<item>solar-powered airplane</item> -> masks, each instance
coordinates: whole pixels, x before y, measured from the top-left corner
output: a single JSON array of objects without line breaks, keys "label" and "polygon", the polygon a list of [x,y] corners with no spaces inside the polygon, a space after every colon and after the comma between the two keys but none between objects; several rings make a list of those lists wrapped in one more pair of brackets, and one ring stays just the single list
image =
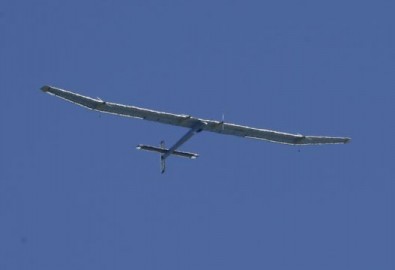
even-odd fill
[{"label": "solar-powered airplane", "polygon": [[53,95],[92,110],[128,117],[136,118],[188,128],[190,130],[183,136],[170,148],[166,148],[163,140],[159,147],[139,144],[136,149],[156,152],[160,154],[161,173],[165,173],[165,161],[171,155],[193,159],[197,158],[199,154],[188,152],[176,150],[194,135],[202,131],[208,131],[223,134],[256,139],[291,145],[308,145],[331,144],[343,144],[349,142],[351,138],[343,137],[313,136],[306,136],[298,134],[293,134],[264,129],[250,127],[229,123],[222,121],[209,120],[193,117],[189,115],[175,114],[119,104],[104,101],[99,98],[96,99],[51,86],[43,86],[41,90],[49,94]]}]

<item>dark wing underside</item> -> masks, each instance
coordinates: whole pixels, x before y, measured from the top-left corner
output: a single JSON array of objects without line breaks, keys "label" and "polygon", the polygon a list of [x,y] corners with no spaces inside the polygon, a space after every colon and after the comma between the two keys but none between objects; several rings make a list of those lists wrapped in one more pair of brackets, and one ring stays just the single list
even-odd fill
[{"label": "dark wing underside", "polygon": [[48,86],[42,86],[42,91],[56,96],[84,107],[101,112],[136,118],[189,128],[192,128],[201,122],[206,124],[202,126],[202,130],[236,136],[264,140],[285,144],[298,145],[333,144],[341,144],[349,142],[351,138],[341,137],[313,136],[306,136],[295,134],[285,133],[271,130],[255,128],[244,126],[212,120],[208,120],[192,117],[188,115],[182,115],[163,112],[132,106],[122,105],[88,97],[54,87]]}]

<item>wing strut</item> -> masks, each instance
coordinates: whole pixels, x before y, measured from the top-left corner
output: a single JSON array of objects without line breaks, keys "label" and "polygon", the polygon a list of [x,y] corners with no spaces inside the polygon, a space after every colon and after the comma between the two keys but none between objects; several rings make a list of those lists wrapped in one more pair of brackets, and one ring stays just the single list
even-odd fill
[{"label": "wing strut", "polygon": [[161,142],[160,147],[157,147],[145,145],[138,145],[137,148],[139,150],[143,150],[157,152],[161,154],[160,161],[161,169],[161,173],[164,173],[166,167],[165,160],[171,155],[179,156],[194,159],[198,157],[198,154],[186,152],[178,151],[177,150],[180,146],[190,139],[195,134],[200,132],[206,124],[205,122],[197,122],[194,126],[169,149],[165,148],[164,141]]}]

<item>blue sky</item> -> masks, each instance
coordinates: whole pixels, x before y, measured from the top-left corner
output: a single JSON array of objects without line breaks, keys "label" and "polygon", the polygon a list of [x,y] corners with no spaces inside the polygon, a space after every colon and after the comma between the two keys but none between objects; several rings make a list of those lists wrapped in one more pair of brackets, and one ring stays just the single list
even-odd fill
[{"label": "blue sky", "polygon": [[[329,269],[395,269],[394,101],[395,41],[394,1],[70,1],[49,1],[3,0],[0,6],[0,120],[0,269]],[[44,83],[110,101],[212,119],[221,119],[223,113],[227,122],[296,133],[353,137],[351,144],[313,147],[295,147],[202,132],[181,148],[186,151],[199,152],[200,158],[193,161],[173,157],[168,160],[166,175],[159,174],[159,156],[134,150],[137,143],[158,144],[163,139],[170,145],[187,131],[181,128],[93,112],[44,94],[39,89]]]}]

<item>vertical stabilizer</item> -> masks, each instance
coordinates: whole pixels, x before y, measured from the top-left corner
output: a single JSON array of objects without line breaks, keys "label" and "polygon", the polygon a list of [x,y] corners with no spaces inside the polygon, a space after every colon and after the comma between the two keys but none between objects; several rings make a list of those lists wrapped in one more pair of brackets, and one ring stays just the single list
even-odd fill
[{"label": "vertical stabilizer", "polygon": [[[161,154],[160,157],[160,161],[161,173],[163,174],[165,172],[166,166],[166,157],[165,159],[164,154]],[[165,142],[162,140],[160,144],[160,146],[162,149],[166,149],[165,146]]]}]

